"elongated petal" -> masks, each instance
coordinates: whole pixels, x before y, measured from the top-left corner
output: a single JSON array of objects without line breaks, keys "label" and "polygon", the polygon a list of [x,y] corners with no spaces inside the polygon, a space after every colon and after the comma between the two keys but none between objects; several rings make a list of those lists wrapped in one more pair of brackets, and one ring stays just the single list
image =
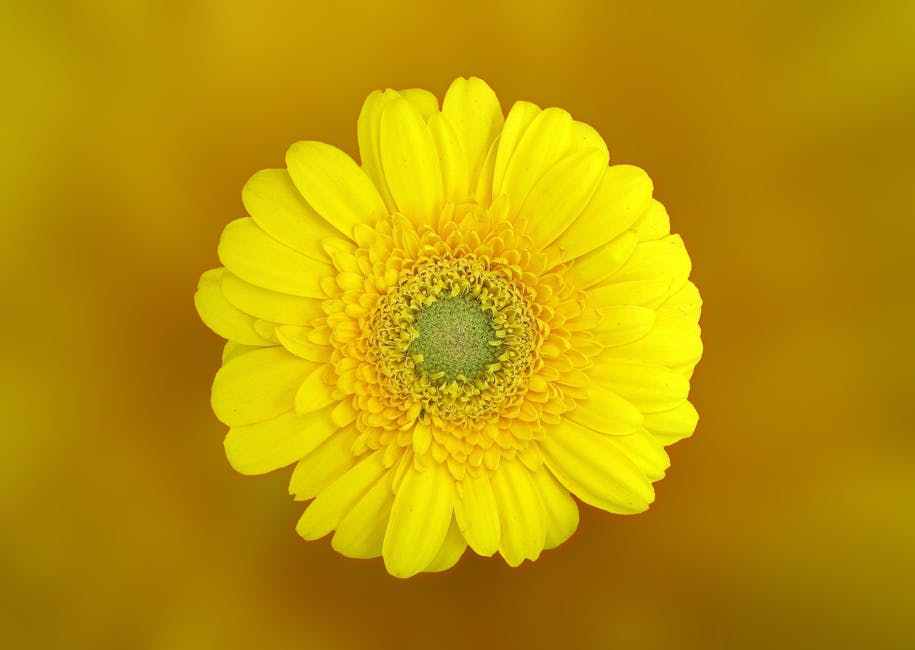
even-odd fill
[{"label": "elongated petal", "polygon": [[446,117],[440,114],[435,114],[430,120],[428,126],[434,140],[438,154],[439,164],[442,175],[443,197],[445,201],[456,202],[463,202],[470,198],[470,177],[467,167],[467,158],[457,133]]},{"label": "elongated petal", "polygon": [[605,307],[599,311],[600,320],[594,331],[596,340],[606,348],[625,345],[638,340],[647,335],[653,328],[656,318],[656,311],[645,307],[628,305],[622,306]]},{"label": "elongated petal", "polygon": [[520,142],[531,124],[542,112],[539,106],[525,101],[518,101],[511,107],[499,137],[498,145],[493,162],[492,192],[495,197],[504,192],[502,188],[507,168]]},{"label": "elongated petal", "polygon": [[346,557],[366,559],[381,556],[384,536],[394,499],[394,493],[392,488],[393,472],[388,471],[382,476],[349,511],[340,522],[332,539],[332,547]]},{"label": "elongated petal", "polygon": [[562,233],[553,244],[553,248],[558,252],[563,260],[573,259],[605,245],[627,230],[648,208],[653,188],[651,180],[643,170],[629,165],[613,165],[608,168],[590,201],[573,225]]},{"label": "elongated petal", "polygon": [[386,471],[382,462],[382,452],[378,451],[366,457],[320,492],[300,518],[296,529],[299,535],[308,540],[321,538],[339,525],[341,521],[378,480],[384,475]]},{"label": "elongated petal", "polygon": [[645,429],[641,428],[633,434],[608,438],[609,442],[615,446],[639,467],[644,471],[648,479],[652,481],[660,480],[665,474],[670,465],[670,460],[661,443]]},{"label": "elongated petal", "polygon": [[249,218],[242,218],[229,223],[225,228],[220,239],[218,250],[219,258],[231,273],[252,284],[274,291],[312,298],[324,298],[320,280],[334,271],[328,264],[314,260],[286,246],[268,235]]},{"label": "elongated petal", "polygon": [[618,394],[599,384],[591,384],[588,388],[590,392],[590,399],[578,402],[575,408],[565,415],[574,421],[595,431],[608,435],[625,435],[634,431],[642,424],[643,415],[636,407]]},{"label": "elongated petal", "polygon": [[697,363],[702,353],[702,346],[699,326],[693,322],[660,318],[646,335],[636,340],[616,347],[607,348],[601,352],[601,359],[618,359],[641,360],[673,369],[691,367]]},{"label": "elongated petal", "polygon": [[294,469],[289,485],[289,492],[297,500],[311,499],[351,468],[357,462],[351,450],[358,434],[354,427],[348,427],[335,432],[324,442],[300,460]]},{"label": "elongated petal", "polygon": [[425,570],[427,572],[439,572],[447,570],[453,567],[460,559],[463,555],[468,545],[460,531],[456,522],[453,517],[446,536],[437,556]]},{"label": "elongated petal", "polygon": [[604,436],[568,420],[563,420],[561,424],[551,428],[540,442],[546,464],[563,485],[584,502],[607,511],[622,514],[630,514],[645,511],[654,498],[654,491],[644,472]]},{"label": "elongated petal", "polygon": [[590,290],[589,297],[592,304],[597,307],[626,304],[635,304],[657,307],[680,290],[685,284],[691,270],[691,261],[679,236],[672,235],[662,239],[640,243],[624,265],[615,273]]},{"label": "elongated petal", "polygon": [[224,274],[224,268],[210,269],[201,275],[194,298],[195,306],[202,320],[209,328],[222,337],[245,345],[260,346],[271,345],[270,341],[259,335],[254,328],[255,318],[237,308],[226,299],[221,289],[222,278]]},{"label": "elongated petal", "polygon": [[554,240],[577,219],[591,198],[607,168],[607,153],[605,149],[586,148],[574,150],[561,159],[544,173],[527,195],[517,214],[528,222],[528,234],[538,246],[545,247]]},{"label": "elongated petal", "polygon": [[381,156],[381,117],[387,105],[396,98],[403,98],[414,106],[426,122],[434,115],[437,108],[437,100],[433,94],[421,89],[410,89],[399,92],[388,88],[383,92],[379,90],[373,91],[366,99],[360,112],[357,125],[360,160],[364,171],[374,184],[389,213],[395,212],[397,207],[389,188],[384,174]]},{"label": "elongated petal", "polygon": [[616,393],[635,406],[644,413],[668,410],[675,407],[687,397],[689,390],[689,382],[684,376],[668,368],[655,364],[624,359],[616,359],[603,363],[597,364],[591,371],[596,383]]},{"label": "elongated petal", "polygon": [[701,314],[702,300],[696,286],[691,282],[686,282],[680,289],[665,299],[657,308],[659,313],[669,312],[674,316],[679,317],[692,322],[698,322]]},{"label": "elongated petal", "polygon": [[386,105],[395,98],[399,97],[399,93],[390,89],[383,92],[379,90],[374,91],[367,96],[359,115],[357,125],[359,153],[363,170],[373,183],[382,199],[387,211],[392,214],[396,209],[396,205],[392,197],[385,178],[381,160],[380,137],[381,116]]},{"label": "elongated petal", "polygon": [[653,199],[645,211],[634,224],[633,228],[639,233],[640,241],[650,241],[660,239],[668,235],[670,231],[670,224],[668,215],[665,207],[658,201]]},{"label": "elongated petal", "polygon": [[510,566],[519,566],[524,559],[536,560],[544,548],[546,527],[545,513],[539,492],[531,477],[531,472],[516,458],[502,460],[497,471],[493,472],[492,485],[500,516],[502,531],[499,552]]},{"label": "elongated petal", "polygon": [[260,349],[264,346],[252,346],[238,343],[230,340],[226,342],[223,347],[222,360],[223,364],[240,355],[251,351]]},{"label": "elongated petal", "polygon": [[253,316],[270,322],[294,325],[306,325],[323,314],[320,300],[273,291],[248,283],[229,272],[225,272],[222,277],[221,284],[222,293],[231,304],[242,311]]},{"label": "elongated petal", "polygon": [[438,112],[438,99],[433,93],[427,90],[418,88],[410,88],[397,91],[402,98],[412,105],[414,109],[418,112],[424,121],[428,121],[432,116]]},{"label": "elongated petal", "polygon": [[493,172],[495,162],[499,148],[500,141],[500,137],[497,137],[484,160],[475,188],[471,187],[475,201],[480,205],[493,207],[497,205],[500,200],[507,214],[508,199],[504,194],[497,197],[493,197]]},{"label": "elongated petal", "polygon": [[248,213],[258,225],[271,236],[289,247],[314,259],[324,261],[326,257],[321,246],[322,239],[337,235],[337,231],[326,222],[303,198],[293,183],[286,169],[265,169],[254,174],[247,182],[242,191],[242,199]]},{"label": "elongated petal", "polygon": [[475,187],[487,155],[494,141],[501,131],[504,123],[504,119],[499,101],[492,89],[480,79],[473,77],[469,79],[458,78],[451,85],[445,95],[442,105],[442,114],[454,127],[466,158],[465,166],[468,177],[468,187]]},{"label": "elongated petal", "polygon": [[455,484],[455,495],[454,508],[457,524],[467,542],[478,555],[490,556],[498,550],[501,530],[499,514],[489,477],[485,475],[474,477],[467,475],[463,480]]},{"label": "elongated petal", "polygon": [[211,396],[211,404],[215,414],[223,423],[233,427],[265,421],[293,409],[295,392],[315,365],[295,356],[280,347],[269,347],[243,354],[223,365],[214,378]]},{"label": "elongated petal", "polygon": [[532,121],[521,138],[508,163],[500,187],[494,181],[494,194],[503,193],[508,194],[512,213],[522,206],[534,185],[562,158],[572,144],[572,117],[565,111],[558,108],[548,108],[539,113]]},{"label": "elongated petal", "polygon": [[572,128],[572,149],[588,149],[597,148],[603,150],[603,159],[609,160],[609,150],[606,143],[598,132],[590,125],[586,123],[578,121],[573,121]]},{"label": "elongated petal", "polygon": [[226,455],[230,463],[238,472],[249,475],[266,473],[285,466],[297,461],[314,449],[337,429],[330,420],[329,414],[325,412],[316,412],[304,417],[290,412],[266,421],[230,429],[224,441]]},{"label": "elongated petal", "polygon": [[302,415],[320,410],[336,401],[333,397],[333,386],[328,383],[327,378],[330,369],[324,365],[319,365],[308,374],[297,391],[294,399],[295,411]]},{"label": "elongated petal", "polygon": [[644,426],[661,444],[668,446],[692,435],[698,423],[698,413],[690,402],[685,401],[672,409],[660,412],[645,414]]},{"label": "elongated petal", "polygon": [[356,225],[363,224],[374,226],[375,221],[387,211],[372,181],[348,155],[335,147],[321,142],[303,141],[292,145],[286,153],[287,168],[296,187],[311,207],[329,223],[346,236],[352,238]]},{"label": "elongated petal", "polygon": [[540,494],[544,509],[545,517],[545,541],[544,548],[548,550],[557,547],[568,539],[576,531],[579,521],[579,513],[577,505],[567,489],[560,484],[551,471],[545,468],[538,472],[532,473],[532,478]]},{"label": "elongated petal", "polygon": [[405,99],[397,98],[387,104],[381,117],[381,159],[386,180],[399,211],[418,224],[438,215],[442,208],[443,187],[438,155],[433,137],[418,111]]},{"label": "elongated petal", "polygon": [[662,239],[640,243],[636,248],[623,266],[606,281],[612,283],[655,279],[661,277],[679,281],[681,287],[691,271],[691,263],[682,240],[678,235],[671,235]]},{"label": "elongated petal", "polygon": [[677,290],[676,284],[680,281],[669,277],[656,277],[650,279],[619,282],[608,281],[596,287],[592,287],[589,292],[589,302],[592,306],[601,310],[612,307],[631,305],[640,305],[653,307]]},{"label": "elongated petal", "polygon": [[388,572],[399,578],[409,577],[423,570],[432,563],[440,551],[452,519],[453,503],[453,481],[446,467],[437,463],[420,472],[411,466],[407,471],[397,491],[391,513],[383,545],[384,560]]},{"label": "elongated petal", "polygon": [[634,231],[630,230],[604,245],[574,260],[571,264],[569,271],[569,276],[576,279],[580,287],[589,287],[606,279],[619,270],[630,258],[635,250],[638,243],[638,234]]},{"label": "elongated petal", "polygon": [[309,328],[293,326],[280,326],[275,329],[278,340],[283,347],[300,358],[320,364],[330,363],[333,349],[331,346],[313,342],[308,337],[313,332],[313,328]]}]

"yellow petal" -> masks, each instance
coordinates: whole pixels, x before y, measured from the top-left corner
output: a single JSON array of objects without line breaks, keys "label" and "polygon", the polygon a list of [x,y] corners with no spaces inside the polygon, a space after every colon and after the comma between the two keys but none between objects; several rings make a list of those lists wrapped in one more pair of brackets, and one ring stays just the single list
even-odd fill
[{"label": "yellow petal", "polygon": [[343,427],[348,425],[356,420],[357,414],[351,400],[347,398],[340,401],[333,409],[331,415],[334,422],[338,424],[338,426]]},{"label": "yellow petal", "polygon": [[295,356],[280,347],[269,347],[247,353],[232,359],[217,372],[212,386],[211,405],[217,417],[228,426],[240,426],[268,420],[293,409],[295,392],[314,365]]},{"label": "yellow petal", "polygon": [[353,466],[356,460],[352,452],[352,447],[358,435],[356,427],[348,427],[335,432],[322,444],[299,460],[293,472],[289,485],[289,492],[297,500],[306,500],[314,497]]},{"label": "yellow petal", "polygon": [[691,261],[679,236],[671,235],[663,239],[640,243],[624,265],[615,273],[589,291],[589,301],[597,307],[626,304],[634,304],[656,307],[680,290],[687,281],[691,268]]},{"label": "yellow petal", "polygon": [[544,468],[540,471],[532,474],[532,478],[540,494],[545,514],[545,541],[544,548],[548,550],[557,547],[568,539],[576,531],[579,521],[579,513],[577,505],[567,489],[563,487],[548,469]]},{"label": "yellow petal", "polygon": [[589,304],[600,310],[618,306],[633,305],[642,305],[653,307],[677,290],[676,283],[671,277],[658,277],[652,279],[618,282],[608,281],[589,290]]},{"label": "yellow petal", "polygon": [[589,371],[596,383],[616,393],[644,413],[670,410],[686,399],[689,391],[689,381],[680,374],[666,367],[644,362],[625,359],[613,359],[599,362]]},{"label": "yellow petal", "polygon": [[222,361],[223,365],[232,359],[240,355],[253,350],[261,349],[262,346],[253,346],[241,344],[230,340],[223,346]]},{"label": "yellow petal", "polygon": [[364,103],[359,115],[357,125],[359,152],[363,170],[373,183],[382,199],[389,213],[396,211],[396,206],[385,179],[381,160],[380,139],[380,132],[381,116],[387,104],[400,94],[390,89],[384,92],[376,90],[369,94]]},{"label": "yellow petal", "polygon": [[270,341],[259,335],[254,328],[254,323],[256,319],[238,309],[225,298],[221,289],[221,284],[224,273],[224,268],[210,269],[201,275],[194,297],[195,306],[202,320],[209,328],[222,337],[245,345],[260,346],[271,345]]},{"label": "yellow petal", "polygon": [[384,560],[388,572],[395,577],[406,578],[422,571],[432,563],[441,549],[452,518],[453,492],[453,480],[445,466],[435,463],[419,472],[412,466],[407,470],[396,494],[383,545]]},{"label": "yellow petal", "polygon": [[322,409],[336,401],[332,395],[334,387],[326,382],[326,378],[329,368],[325,365],[319,365],[305,378],[295,395],[294,402],[296,412],[303,415]]},{"label": "yellow petal", "polygon": [[477,183],[475,188],[471,187],[473,191],[475,201],[482,206],[490,206],[491,209],[498,205],[502,208],[504,214],[508,214],[508,197],[504,195],[497,197],[493,197],[493,174],[494,166],[499,147],[500,137],[497,136],[484,160]]},{"label": "yellow petal", "polygon": [[399,92],[389,89],[383,92],[375,90],[366,98],[359,116],[357,125],[359,150],[362,167],[377,189],[389,213],[395,212],[397,208],[384,174],[381,156],[380,134],[381,128],[381,117],[387,105],[396,98],[403,98],[417,109],[426,122],[433,116],[437,108],[437,100],[433,94],[421,89],[410,89]]},{"label": "yellow petal", "polygon": [[346,557],[366,559],[381,556],[384,537],[394,498],[392,486],[393,472],[387,471],[358,501],[341,520],[332,539],[332,547]]},{"label": "yellow petal", "polygon": [[661,443],[645,429],[641,429],[632,434],[624,436],[617,436],[607,439],[646,473],[648,479],[652,481],[660,480],[665,474],[670,465],[670,460]]},{"label": "yellow petal", "polygon": [[653,187],[651,180],[643,170],[629,165],[613,165],[608,168],[590,201],[574,224],[560,235],[551,247],[557,251],[563,260],[573,259],[605,245],[627,230],[648,207]]},{"label": "yellow petal", "polygon": [[692,322],[698,322],[701,314],[702,299],[695,285],[691,282],[686,282],[684,286],[664,300],[657,308],[660,315],[669,311],[670,314]]},{"label": "yellow petal", "polygon": [[417,223],[427,222],[441,212],[443,192],[441,171],[434,139],[418,111],[405,99],[395,98],[387,104],[381,116],[380,135],[381,157],[385,178],[399,211]]},{"label": "yellow petal", "polygon": [[700,327],[695,323],[681,320],[665,319],[660,314],[658,320],[646,335],[634,341],[615,347],[604,349],[600,354],[601,360],[620,359],[640,360],[674,369],[694,366],[701,357],[702,349]]},{"label": "yellow petal", "polygon": [[691,262],[682,240],[678,235],[671,235],[662,239],[640,243],[623,266],[606,281],[609,283],[624,282],[665,278],[678,282],[678,288],[686,281],[691,269]]},{"label": "yellow petal", "polygon": [[698,423],[698,413],[690,402],[685,401],[674,408],[666,411],[646,414],[643,426],[663,445],[670,445],[692,435]]},{"label": "yellow petal", "polygon": [[574,421],[595,431],[608,435],[625,435],[634,431],[642,424],[643,418],[641,413],[634,405],[606,387],[601,385],[592,383],[588,387],[590,394],[590,399],[577,402],[576,407],[571,411],[567,412],[566,416]]},{"label": "yellow petal", "polygon": [[254,324],[254,327],[258,334],[270,341],[272,345],[277,345],[279,342],[276,336],[275,329],[276,331],[276,324],[263,320],[257,319]]},{"label": "yellow petal", "polygon": [[609,159],[609,151],[606,143],[597,131],[593,127],[586,123],[578,121],[573,121],[572,128],[572,149],[587,148],[600,148],[604,153],[604,159]]},{"label": "yellow petal", "polygon": [[316,318],[324,315],[320,300],[273,291],[249,283],[226,271],[223,275],[221,285],[222,291],[228,301],[240,310],[257,318],[276,323],[295,325],[305,325],[310,323]]},{"label": "yellow petal", "polygon": [[451,85],[445,95],[442,105],[442,114],[453,126],[466,157],[464,166],[468,179],[468,188],[476,187],[485,159],[505,123],[498,97],[485,82],[475,77],[469,79],[457,78]]},{"label": "yellow petal", "polygon": [[656,311],[645,307],[628,305],[608,307],[599,310],[600,320],[594,330],[596,340],[606,348],[623,345],[636,341],[645,336],[652,330],[656,319]]},{"label": "yellow petal", "polygon": [[401,89],[398,92],[401,97],[412,105],[425,121],[429,121],[432,115],[438,113],[438,100],[436,96],[428,90],[417,88]]},{"label": "yellow petal", "polygon": [[223,231],[218,248],[219,258],[231,273],[252,284],[271,290],[303,297],[325,298],[321,285],[321,280],[331,274],[333,269],[327,264],[309,258],[270,237],[249,218],[242,218],[229,223]]},{"label": "yellow petal", "polygon": [[455,484],[454,510],[458,526],[467,542],[476,553],[483,556],[490,556],[498,550],[500,538],[500,522],[498,510],[489,477],[484,474],[476,478],[467,474],[463,480]]},{"label": "yellow petal", "polygon": [[299,535],[308,540],[321,538],[337,527],[343,518],[369,490],[386,472],[382,462],[382,452],[378,451],[366,457],[320,492],[300,518],[296,528]]},{"label": "yellow petal", "polygon": [[467,159],[457,134],[447,118],[440,114],[435,114],[428,125],[437,149],[440,169],[442,174],[443,196],[444,200],[450,202],[463,202],[470,198],[469,194],[470,180],[467,168]]},{"label": "yellow petal", "polygon": [[247,182],[242,191],[242,199],[248,213],[259,226],[272,237],[286,245],[314,259],[322,261],[326,259],[321,246],[322,239],[337,235],[337,231],[332,227],[304,200],[292,181],[286,169],[265,169],[254,174]]},{"label": "yellow petal", "polygon": [[352,238],[356,224],[374,225],[377,219],[386,213],[386,209],[372,181],[346,153],[328,144],[312,141],[294,143],[287,151],[286,161],[290,176],[300,193],[317,213],[347,237]]},{"label": "yellow petal", "polygon": [[499,552],[510,566],[519,566],[524,559],[536,560],[544,548],[546,523],[544,510],[539,491],[532,480],[530,471],[516,458],[503,459],[492,477],[492,486],[501,521],[501,535]]},{"label": "yellow petal", "polygon": [[572,261],[568,273],[569,277],[574,278],[578,286],[585,288],[601,282],[619,270],[633,254],[638,243],[638,234],[634,231],[630,230],[604,245]]},{"label": "yellow petal", "polygon": [[336,430],[326,412],[316,412],[304,417],[290,412],[266,421],[230,429],[224,441],[226,456],[233,468],[240,473],[248,475],[266,473],[285,466],[297,461],[314,449]]},{"label": "yellow petal", "polygon": [[308,328],[293,326],[282,326],[275,329],[278,340],[283,347],[300,358],[320,364],[326,364],[330,362],[333,349],[331,346],[315,343],[308,338],[313,328]]},{"label": "yellow petal", "polygon": [[424,455],[431,445],[432,441],[432,428],[426,421],[417,421],[414,427],[412,438],[412,444],[414,452],[418,455]]},{"label": "yellow petal", "polygon": [[461,558],[467,547],[467,543],[461,533],[455,520],[452,518],[446,537],[438,554],[431,564],[424,569],[425,572],[439,572],[447,570],[453,567]]},{"label": "yellow petal", "polygon": [[540,442],[546,464],[563,485],[584,502],[607,511],[622,514],[630,514],[645,511],[654,498],[654,491],[644,472],[624,454],[610,443],[610,438],[563,418],[561,423],[545,432],[544,439]]},{"label": "yellow petal", "polygon": [[511,107],[499,137],[498,145],[493,162],[492,193],[495,197],[503,193],[502,186],[507,167],[519,143],[534,120],[542,112],[539,106],[525,101],[518,101]]},{"label": "yellow petal", "polygon": [[668,235],[670,231],[670,227],[669,218],[666,209],[659,201],[653,199],[645,210],[634,224],[633,228],[639,233],[640,241],[650,241],[660,239]]},{"label": "yellow petal", "polygon": [[528,221],[528,234],[539,247],[546,247],[574,222],[588,203],[607,168],[607,150],[596,148],[586,148],[572,151],[546,170],[527,195],[517,214]]},{"label": "yellow petal", "polygon": [[500,185],[498,176],[494,179],[493,194],[503,193],[508,194],[512,212],[516,211],[524,202],[533,187],[565,154],[572,143],[572,117],[565,111],[558,108],[548,108],[539,113],[529,125],[510,158]]}]

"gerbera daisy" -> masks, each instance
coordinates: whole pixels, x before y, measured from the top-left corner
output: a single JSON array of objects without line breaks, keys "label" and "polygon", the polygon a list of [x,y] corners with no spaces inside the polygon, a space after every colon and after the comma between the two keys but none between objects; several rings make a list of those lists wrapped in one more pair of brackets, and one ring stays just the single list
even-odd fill
[{"label": "gerbera daisy", "polygon": [[652,197],[652,180],[638,167],[608,164],[608,148],[597,131],[561,110],[518,101],[504,118],[497,96],[482,80],[457,78],[441,102],[425,90],[372,92],[358,117],[359,164],[342,151],[323,142],[297,142],[287,150],[285,168],[259,171],[244,185],[243,201],[249,215],[226,225],[217,250],[223,267],[204,272],[194,299],[203,322],[228,341],[212,389],[212,410],[230,428],[224,442],[229,463],[242,474],[261,474],[296,463],[289,489],[296,499],[310,501],[296,529],[308,541],[333,533],[332,546],[347,557],[382,557],[389,573],[401,577],[453,567],[468,546],[479,555],[500,554],[512,567],[562,543],[578,528],[578,500],[611,513],[642,513],[654,499],[653,482],[663,477],[669,463],[664,447],[692,434],[698,417],[687,398],[692,370],[700,357],[700,296],[688,277],[692,265],[680,237],[670,234],[666,209]]}]

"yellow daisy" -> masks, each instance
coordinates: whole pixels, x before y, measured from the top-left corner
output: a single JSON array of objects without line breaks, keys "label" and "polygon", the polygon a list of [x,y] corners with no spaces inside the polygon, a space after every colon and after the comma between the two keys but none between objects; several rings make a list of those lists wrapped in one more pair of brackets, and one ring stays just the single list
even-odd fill
[{"label": "yellow daisy", "polygon": [[608,148],[598,133],[563,110],[517,101],[505,117],[495,94],[482,80],[458,78],[442,101],[423,89],[370,93],[357,120],[361,166],[339,149],[320,142],[297,142],[286,153],[286,168],[259,171],[244,185],[243,200],[249,216],[226,225],[217,248],[222,267],[203,273],[194,301],[203,322],[228,341],[212,389],[212,410],[229,429],[224,445],[230,464],[242,474],[262,474],[295,463],[289,489],[297,500],[311,500],[296,529],[308,541],[333,533],[332,547],[349,558],[383,557],[388,572],[399,577],[451,568],[469,547],[480,555],[500,554],[512,567],[562,543],[578,528],[578,500],[615,514],[642,513],[654,499],[652,482],[662,478],[670,462],[663,448],[693,433],[698,416],[687,399],[692,371],[700,356],[700,296],[688,277],[692,266],[680,236],[670,234],[666,209],[652,197],[652,180],[638,167],[608,164]]}]

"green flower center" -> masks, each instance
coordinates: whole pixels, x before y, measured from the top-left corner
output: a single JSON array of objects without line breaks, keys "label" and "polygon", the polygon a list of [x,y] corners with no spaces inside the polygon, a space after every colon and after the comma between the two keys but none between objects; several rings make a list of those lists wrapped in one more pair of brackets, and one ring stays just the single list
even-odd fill
[{"label": "green flower center", "polygon": [[497,361],[501,346],[493,327],[491,315],[473,298],[465,294],[454,297],[446,297],[430,304],[416,314],[413,325],[418,335],[408,349],[409,356],[422,356],[417,366],[434,379],[441,379],[448,382],[463,378],[470,382],[483,373],[487,366]]}]

